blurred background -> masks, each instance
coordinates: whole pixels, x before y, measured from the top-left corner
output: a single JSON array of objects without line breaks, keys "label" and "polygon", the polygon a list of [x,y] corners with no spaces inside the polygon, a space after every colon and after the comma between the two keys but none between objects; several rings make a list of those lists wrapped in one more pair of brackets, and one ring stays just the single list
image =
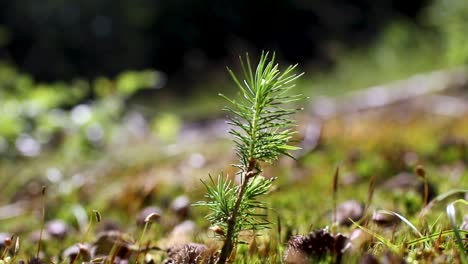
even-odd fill
[{"label": "blurred background", "polygon": [[[185,81],[190,81],[211,68],[224,64],[224,60],[229,60],[235,55],[246,51],[275,50],[286,60],[303,64],[318,64],[323,67],[332,64],[335,59],[331,53],[334,48],[368,46],[390,23],[400,20],[419,26],[424,26],[423,13],[431,1],[418,0],[409,2],[400,0],[360,1],[304,1],[300,0],[248,1],[219,1],[207,0],[197,1],[111,0],[95,1],[88,0],[72,1],[43,1],[21,0],[17,1],[2,1],[0,19],[2,26],[1,43],[2,47],[1,58],[17,65],[22,71],[27,72],[40,81],[69,80],[77,77],[94,78],[101,75],[114,76],[124,70],[154,68]],[[189,85],[181,85],[173,88],[177,91],[187,91],[193,88]]]},{"label": "blurred background", "polygon": [[219,92],[232,93],[233,87],[226,73],[225,66],[237,69],[237,56],[249,52],[254,60],[262,50],[275,51],[282,65],[296,62],[306,74],[299,84],[299,89],[308,96],[337,96],[349,91],[408,77],[417,73],[452,67],[466,63],[468,56],[466,28],[468,20],[468,6],[466,0],[360,0],[307,1],[303,0],[216,1],[117,0],[44,1],[19,0],[0,1],[0,155],[5,158],[34,157],[47,150],[55,150],[64,145],[74,153],[82,153],[75,148],[94,149],[104,148],[108,143],[124,141],[115,128],[125,126],[136,136],[143,136],[145,129],[169,140],[183,127],[185,120],[200,120],[219,116],[222,102],[218,96]]},{"label": "blurred background", "polygon": [[[430,183],[442,191],[467,186],[468,134],[468,0],[154,0],[1,0],[0,6],[0,249],[2,253],[2,231],[22,235],[21,252],[35,252],[42,219],[60,219],[72,227],[67,240],[50,239],[43,247],[48,262],[59,263],[64,247],[76,242],[91,229],[92,211],[99,210],[106,220],[114,221],[95,231],[117,229],[121,225],[129,226],[130,233],[137,234],[149,212],[162,212],[162,220],[150,233],[159,239],[169,236],[181,240],[179,223],[192,240],[198,226],[207,240],[212,240],[202,208],[191,210],[193,202],[202,200],[206,192],[200,180],[222,172],[234,178],[237,170],[230,165],[236,160],[223,106],[227,103],[217,94],[222,93],[235,98],[239,95],[226,70],[226,66],[239,73],[239,57],[248,52],[254,65],[262,51],[275,52],[281,68],[298,62],[297,72],[305,72],[292,91],[309,97],[298,104],[305,109],[293,118],[299,121],[295,141],[302,149],[293,153],[297,160],[282,159],[264,171],[266,177],[278,177],[277,188],[268,196],[275,209],[270,222],[282,221],[284,237],[311,231],[311,227],[330,226],[331,195],[324,195],[331,187],[333,171],[340,164],[340,199],[355,199],[368,202],[375,177],[379,183],[395,176],[398,184],[381,188],[383,199],[371,203],[411,216],[420,210],[422,186],[419,178],[412,173],[417,164],[425,164]],[[444,230],[450,223],[441,221],[439,230]],[[52,238],[58,232],[47,230]],[[404,189],[409,186],[415,190],[409,193]],[[47,186],[46,198],[41,191]],[[386,207],[392,201],[398,205]]]}]

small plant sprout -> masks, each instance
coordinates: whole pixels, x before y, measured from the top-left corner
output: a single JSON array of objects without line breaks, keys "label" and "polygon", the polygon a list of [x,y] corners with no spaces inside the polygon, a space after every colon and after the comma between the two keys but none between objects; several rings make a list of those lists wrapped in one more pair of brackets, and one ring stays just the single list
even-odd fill
[{"label": "small plant sprout", "polygon": [[[144,236],[146,233],[149,226],[152,222],[156,222],[161,216],[161,215],[155,212],[153,212],[146,216],[144,220],[144,227],[140,237],[138,241],[138,250],[137,254],[135,258],[135,262],[139,264],[138,260],[141,250],[141,246],[144,241]],[[145,248],[145,252],[146,252],[148,248],[148,244],[146,244]]]},{"label": "small plant sprout", "polygon": [[338,190],[339,172],[339,168],[337,165],[333,178],[332,192],[333,208],[333,216],[332,223],[333,223],[332,227],[332,231],[335,231],[337,223],[337,216],[336,218],[337,212],[337,198]]},{"label": "small plant sprout", "polygon": [[6,259],[4,258],[7,256],[11,246],[12,238],[10,237],[6,237],[8,238],[5,238],[3,242],[4,244],[4,246],[3,253],[1,253],[0,258],[0,260]]},{"label": "small plant sprout", "polygon": [[85,243],[86,242],[88,237],[91,230],[91,228],[93,224],[93,219],[95,218],[98,223],[102,221],[102,217],[99,211],[95,210],[92,210],[92,214],[90,217],[88,225],[84,234],[83,235],[82,239],[82,243]]},{"label": "small plant sprout", "polygon": [[41,195],[42,211],[42,215],[40,231],[39,236],[38,244],[36,256],[36,259],[39,260],[40,250],[41,252],[41,246],[43,235],[44,228],[45,222],[45,200],[46,190],[46,186],[42,186]]},{"label": "small plant sprout", "polygon": [[71,264],[75,264],[78,260],[80,256],[83,252],[87,251],[86,250],[83,246],[86,242],[92,227],[93,223],[93,219],[95,218],[97,223],[101,222],[102,221],[102,217],[99,211],[97,210],[92,210],[92,214],[90,217],[88,225],[85,232],[84,233],[81,242],[82,243],[78,245],[79,249],[78,253],[71,262]]},{"label": "small plant sprout", "polygon": [[295,133],[292,129],[295,122],[289,117],[300,110],[288,107],[289,104],[301,99],[303,95],[289,95],[290,90],[294,86],[293,82],[303,74],[293,74],[293,71],[297,65],[290,66],[281,72],[278,65],[275,61],[275,55],[269,56],[269,53],[262,53],[257,67],[253,69],[247,53],[245,61],[240,57],[240,63],[243,73],[243,80],[239,79],[228,67],[228,72],[239,89],[242,96],[238,99],[232,99],[224,95],[219,94],[231,104],[224,109],[231,114],[229,124],[233,126],[229,133],[234,137],[235,149],[240,162],[234,166],[239,169],[240,182],[238,186],[221,174],[215,182],[210,175],[210,183],[203,182],[207,189],[207,200],[196,204],[208,206],[211,211],[207,218],[211,223],[215,235],[222,239],[224,243],[217,263],[226,263],[237,244],[239,232],[246,230],[254,231],[269,228],[269,222],[261,211],[267,209],[266,204],[256,199],[270,190],[274,178],[268,179],[261,176],[262,171],[261,164],[274,162],[282,155],[291,156],[288,151],[299,149],[288,144]]},{"label": "small plant sprout", "polygon": [[429,198],[429,185],[426,176],[426,172],[423,166],[422,165],[418,165],[416,168],[416,173],[421,180],[423,181],[424,191],[423,201],[424,207],[427,206]]}]

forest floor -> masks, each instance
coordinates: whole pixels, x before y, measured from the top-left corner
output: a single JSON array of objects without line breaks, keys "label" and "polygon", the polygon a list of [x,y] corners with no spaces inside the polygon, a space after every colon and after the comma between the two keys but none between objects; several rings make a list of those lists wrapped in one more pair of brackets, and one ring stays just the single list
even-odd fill
[{"label": "forest floor", "polygon": [[[246,242],[237,248],[236,263],[315,263],[316,259],[326,263],[341,260],[346,263],[399,263],[403,260],[409,263],[467,263],[463,258],[466,247],[465,235],[468,224],[465,194],[468,190],[468,84],[465,71],[416,76],[405,81],[372,88],[339,98],[314,98],[297,117],[298,125],[297,144],[303,149],[292,154],[296,159],[285,158],[265,168],[264,177],[277,177],[274,190],[263,198],[272,209],[268,213],[271,229],[257,234],[245,233],[241,238]],[[0,202],[0,264],[35,258],[40,244],[39,257],[46,263],[73,263],[79,251],[76,263],[84,261],[103,261],[103,256],[112,256],[116,263],[134,262],[137,256],[145,263],[177,262],[195,259],[202,252],[213,252],[220,246],[204,217],[208,212],[206,208],[191,206],[204,198],[205,188],[200,180],[223,173],[235,180],[235,153],[227,132],[229,128],[224,119],[211,119],[184,124],[175,140],[164,142],[149,138],[143,138],[114,147],[99,157],[84,157],[79,161],[58,165],[61,158],[53,155],[31,161],[5,162],[1,168],[0,189],[2,193]],[[145,228],[144,219],[153,211],[161,216],[156,222]],[[462,242],[458,244],[454,231],[460,231]],[[348,239],[339,247],[339,233]],[[455,200],[455,217],[448,209]],[[334,190],[334,179],[339,183]]]}]

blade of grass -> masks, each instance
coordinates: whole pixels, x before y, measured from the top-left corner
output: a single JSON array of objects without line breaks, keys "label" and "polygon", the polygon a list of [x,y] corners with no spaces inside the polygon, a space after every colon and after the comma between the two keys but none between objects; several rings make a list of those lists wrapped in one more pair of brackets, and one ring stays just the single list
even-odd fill
[{"label": "blade of grass", "polygon": [[423,218],[434,205],[454,195],[468,193],[468,189],[453,189],[451,190],[446,192],[439,195],[432,200],[424,207],[420,213],[419,218]]},{"label": "blade of grass", "polygon": [[467,205],[468,205],[468,201],[467,201],[463,199],[459,199],[449,204],[446,208],[446,212],[451,224],[454,234],[461,259],[462,264],[468,264],[468,258],[467,260],[466,250],[463,243],[458,227],[456,223],[456,211],[455,204],[460,203]]},{"label": "blade of grass", "polygon": [[349,218],[348,218],[353,224],[354,225],[362,230],[376,238],[378,240],[389,248],[394,252],[399,253],[399,247],[375,232],[361,225]]},{"label": "blade of grass", "polygon": [[[454,234],[454,231],[452,230],[446,230],[441,232],[437,232],[421,238],[415,239],[407,243],[408,247],[411,247],[420,243],[423,243],[428,241],[440,237],[438,236],[444,237],[449,236]],[[458,230],[460,234],[468,235],[468,231],[462,230]]]},{"label": "blade of grass", "polygon": [[391,211],[383,210],[379,210],[380,213],[382,213],[396,216],[397,217],[401,220],[412,229],[414,230],[417,235],[421,238],[424,237],[420,232],[408,219],[401,215],[395,212]]}]

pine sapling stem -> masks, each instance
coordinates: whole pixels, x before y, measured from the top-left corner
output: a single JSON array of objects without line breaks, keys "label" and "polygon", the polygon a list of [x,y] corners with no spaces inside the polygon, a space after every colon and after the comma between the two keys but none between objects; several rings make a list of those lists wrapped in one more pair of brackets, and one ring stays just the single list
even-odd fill
[{"label": "pine sapling stem", "polygon": [[257,174],[256,169],[256,163],[255,159],[250,158],[249,161],[248,167],[243,175],[242,180],[242,184],[237,197],[236,202],[231,215],[228,220],[228,225],[225,242],[224,243],[217,263],[222,264],[226,263],[230,256],[234,248],[234,238],[235,234],[236,220],[242,200],[248,185],[249,180]]}]

